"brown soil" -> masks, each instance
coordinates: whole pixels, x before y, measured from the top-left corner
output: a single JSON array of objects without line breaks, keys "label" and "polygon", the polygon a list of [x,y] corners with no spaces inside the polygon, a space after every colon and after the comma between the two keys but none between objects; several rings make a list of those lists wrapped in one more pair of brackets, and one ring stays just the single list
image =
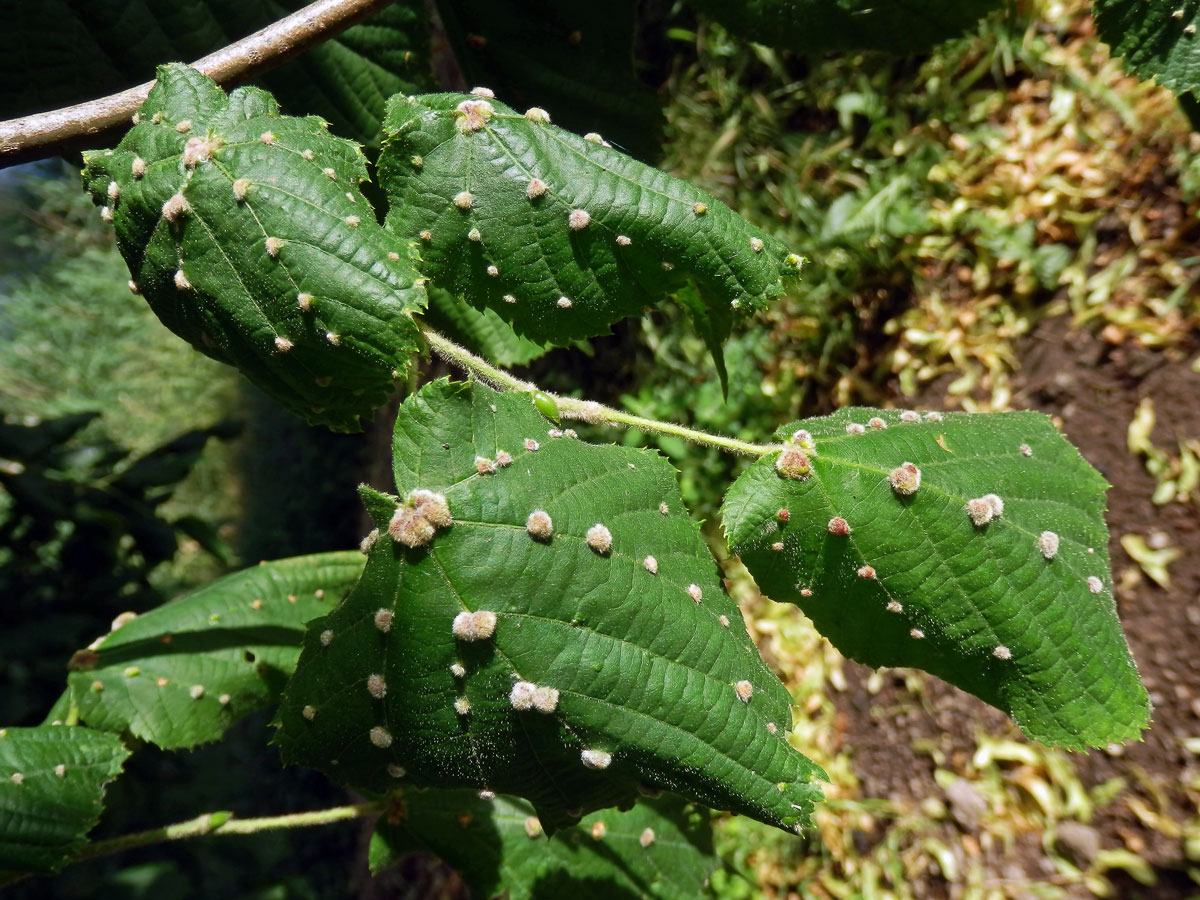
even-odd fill
[{"label": "brown soil", "polygon": [[[1142,397],[1153,398],[1158,421],[1152,438],[1160,448],[1176,447],[1176,437],[1200,435],[1200,377],[1187,366],[1197,346],[1160,354],[1128,343],[1114,348],[1086,332],[1070,331],[1064,318],[1046,320],[1022,348],[1022,371],[1012,406],[1035,409],[1057,416],[1065,433],[1113,485],[1109,498],[1110,549],[1121,619],[1155,708],[1153,724],[1143,742],[1071,757],[1088,790],[1116,776],[1128,784],[1117,800],[1098,810],[1090,825],[1099,831],[1102,848],[1127,848],[1155,867],[1158,884],[1147,888],[1119,873],[1111,876],[1121,898],[1179,898],[1200,896],[1200,891],[1182,871],[1187,866],[1178,832],[1142,823],[1127,801],[1134,796],[1180,825],[1196,813],[1183,790],[1185,778],[1195,778],[1200,765],[1183,747],[1182,738],[1200,736],[1200,519],[1195,503],[1155,506],[1150,500],[1155,481],[1126,446],[1126,430]],[[928,742],[946,755],[941,767],[964,773],[981,732],[1024,740],[1002,714],[931,676],[918,703],[897,674],[873,697],[864,685],[872,670],[847,662],[847,691],[836,695],[845,726],[844,746],[852,753],[864,796],[886,798],[903,808],[916,808],[925,798],[946,796],[933,779],[935,764],[928,749],[914,750],[914,743]],[[1170,590],[1132,576],[1140,570],[1118,544],[1121,534],[1163,531],[1184,554],[1170,568]],[[981,850],[986,867],[1008,882],[1045,882],[1055,870],[1043,850],[1041,834],[1023,834],[1010,852]],[[956,896],[958,886],[931,879],[926,896]],[[1068,896],[1091,897],[1080,886],[1072,886]],[[873,718],[870,707],[889,711]],[[1163,809],[1152,794],[1167,798]]]}]

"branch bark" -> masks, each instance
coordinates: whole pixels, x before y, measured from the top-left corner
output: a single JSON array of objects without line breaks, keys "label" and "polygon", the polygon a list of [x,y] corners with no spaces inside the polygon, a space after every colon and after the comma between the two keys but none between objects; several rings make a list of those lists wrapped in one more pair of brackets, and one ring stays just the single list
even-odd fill
[{"label": "branch bark", "polygon": [[[196,61],[192,65],[225,87],[236,86],[286,62],[317,44],[332,37],[394,2],[396,0],[317,0],[294,13],[246,37]],[[119,93],[80,104],[0,122],[0,168],[113,141],[130,125],[132,116],[145,99],[154,82],[149,81]]]}]

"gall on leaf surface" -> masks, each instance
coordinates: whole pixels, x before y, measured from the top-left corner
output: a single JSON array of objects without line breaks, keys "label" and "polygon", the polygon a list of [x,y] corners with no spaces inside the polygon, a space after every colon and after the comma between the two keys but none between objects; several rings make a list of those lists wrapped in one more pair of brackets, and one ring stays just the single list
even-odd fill
[{"label": "gall on leaf surface", "polygon": [[358,146],[328,134],[318,119],[283,116],[269,93],[244,87],[228,95],[207,77],[184,65],[159,68],[158,79],[132,128],[115,150],[85,153],[84,185],[112,217],[120,249],[137,288],[167,327],[209,356],[237,367],[264,391],[308,420],[339,430],[353,430],[384,401],[420,340],[412,315],[425,307],[425,293],[411,262],[411,248],[379,227],[360,186],[368,177]]},{"label": "gall on leaf surface", "polygon": [[513,900],[531,900],[548,897],[570,897],[579,900],[608,900],[638,897],[660,900],[692,900],[703,895],[705,883],[717,866],[709,811],[668,795],[653,800],[642,799],[629,811],[601,810],[547,837],[529,802],[505,795],[483,800],[475,791],[406,792],[403,800],[405,817],[396,823],[381,818],[371,839],[369,860],[374,873],[413,852],[422,851],[438,856],[461,875],[475,898],[506,896]]},{"label": "gall on leaf surface", "polygon": [[[393,471],[400,498],[425,490],[444,497],[453,521],[437,528],[425,544],[405,548],[387,534],[398,500],[365,488],[367,508],[380,529],[358,587],[332,613],[310,623],[299,665],[280,707],[278,740],[285,760],[316,768],[359,790],[381,793],[402,784],[483,790],[520,796],[532,802],[547,832],[572,824],[589,811],[633,800],[641,787],[658,788],[787,829],[807,823],[823,772],[788,744],[792,710],[787,692],[759,657],[735,604],[726,596],[697,524],[686,515],[672,467],[654,452],[548,436],[547,422],[521,394],[499,393],[480,384],[440,380],[405,400],[396,422]],[[535,509],[549,514],[551,538],[531,535],[526,523]],[[602,552],[588,546],[587,535],[598,523],[611,531],[611,546]],[[740,700],[735,686],[745,680],[754,686],[751,703]],[[512,461],[488,471],[477,459],[500,460],[503,450]],[[386,680],[386,697],[370,691],[374,673]],[[392,613],[386,631],[376,626],[379,610]],[[410,500],[397,519],[408,523],[415,507]],[[655,575],[643,563],[651,554],[658,564]]]},{"label": "gall on leaf surface", "polygon": [[491,308],[527,339],[560,345],[607,332],[615,321],[640,314],[693,281],[703,301],[724,309],[703,332],[711,348],[728,334],[731,309],[750,313],[784,292],[787,282],[798,276],[800,261],[780,242],[745,222],[728,207],[693,186],[626,156],[594,134],[591,141],[547,122],[533,121],[498,101],[458,94],[393,97],[383,124],[386,136],[379,163],[380,181],[392,203],[385,226],[400,238],[419,242],[420,270],[438,286],[464,297],[476,308]]},{"label": "gall on leaf surface", "polygon": [[102,810],[105,785],[119,775],[129,752],[117,736],[77,726],[45,725],[31,728],[9,728],[0,730],[0,872],[48,872],[54,870],[85,845],[87,834],[97,822]]},{"label": "gall on leaf surface", "polygon": [[[978,415],[955,413],[915,422],[911,413],[848,408],[827,417],[799,421],[779,430],[777,438],[786,441],[799,428],[811,433],[811,475],[800,480],[780,477],[773,452],[752,465],[729,490],[722,510],[727,537],[767,596],[798,605],[843,654],[866,665],[915,667],[931,672],[1008,713],[1030,738],[1078,750],[1137,737],[1149,721],[1149,703],[1117,617],[1112,592],[1104,517],[1106,482],[1041,413],[1025,412]],[[1057,552],[1049,559],[1043,551],[1046,530],[1058,536]],[[849,533],[834,527],[834,517],[844,519]],[[778,510],[788,509],[787,522],[779,521]]]},{"label": "gall on leaf surface", "polygon": [[127,621],[88,650],[77,653],[68,680],[68,693],[83,722],[102,731],[127,732],[165,749],[187,748],[220,738],[238,718],[277,701],[298,659],[306,621],[327,612],[353,585],[363,569],[363,555],[355,550],[312,555],[264,563],[224,577]]}]

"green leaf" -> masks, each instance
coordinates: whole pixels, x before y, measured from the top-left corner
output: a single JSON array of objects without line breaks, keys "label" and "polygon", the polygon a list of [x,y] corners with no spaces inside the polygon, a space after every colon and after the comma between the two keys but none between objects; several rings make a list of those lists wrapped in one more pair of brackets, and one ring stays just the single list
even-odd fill
[{"label": "green leaf", "polygon": [[51,872],[86,844],[86,836],[101,815],[105,785],[119,774],[129,752],[116,736],[79,727],[44,726],[0,729],[0,872]]},{"label": "green leaf", "polygon": [[640,159],[650,159],[658,154],[664,116],[657,93],[636,75],[635,44],[639,26],[636,0],[618,0],[608,3],[564,3],[557,0],[443,0],[438,5],[451,44],[470,84],[487,86],[516,107],[543,106],[549,108],[562,127],[578,132],[601,131],[615,144]]},{"label": "green leaf", "polygon": [[183,748],[218,739],[237,718],[277,701],[298,660],[305,622],[328,611],[352,586],[363,569],[363,556],[355,551],[312,555],[266,563],[221,578],[204,587],[127,621],[87,650],[76,653],[68,683],[72,701],[82,721],[100,730],[130,733],[166,749]]},{"label": "green leaf", "polygon": [[983,16],[1000,5],[1000,0],[891,0],[881,3],[876,0],[693,0],[696,7],[716,19],[733,33],[768,45],[803,52],[868,49],[903,54],[925,50],[970,28]]},{"label": "green leaf", "polygon": [[482,800],[475,791],[431,791],[405,793],[403,818],[394,824],[381,818],[370,843],[370,867],[374,873],[414,851],[424,851],[441,858],[462,876],[473,896],[481,900],[503,894],[513,900],[533,900],[540,897],[571,897],[580,900],[624,900],[628,898],[655,898],[659,900],[693,900],[702,895],[707,880],[717,865],[709,815],[672,797],[640,802],[629,811],[603,810],[585,817],[577,826],[563,829],[547,839],[531,805],[521,799],[503,796]]},{"label": "green leaf", "polygon": [[1200,7],[1193,3],[1175,2],[1148,3],[1143,0],[1094,0],[1097,33],[1110,46],[1114,55],[1122,57],[1125,69],[1144,80],[1153,79],[1178,94],[1200,95],[1200,36],[1196,33],[1200,24]]},{"label": "green leaf", "polygon": [[497,365],[508,367],[523,365],[544,355],[550,348],[520,336],[491,309],[478,310],[449,292],[432,287],[428,290],[429,306],[423,317],[434,328],[457,343],[462,344]]},{"label": "green leaf", "polygon": [[[573,823],[587,811],[630,801],[646,784],[786,828],[807,822],[822,771],[789,746],[790,700],[756,652],[736,606],[724,592],[713,559],[683,506],[672,466],[652,451],[586,443],[551,428],[525,396],[442,380],[407,398],[396,421],[395,480],[405,503],[367,490],[367,508],[380,528],[360,584],[331,615],[311,622],[296,673],[281,704],[279,740],[285,760],[317,768],[360,791],[387,792],[401,777],[416,785],[483,789],[522,796],[533,803],[548,831]],[[393,541],[388,527],[410,544]],[[547,689],[531,699],[532,685]]]},{"label": "green leaf", "polygon": [[[9,5],[0,43],[0,119],[104,96],[153,78],[156,66],[176,60],[195,60],[269,24],[304,5],[303,0],[79,0],[41,0],[37,3]],[[387,7],[361,23],[311,49],[292,62],[264,75],[260,80],[290,112],[315,114],[330,122],[333,131],[366,143],[377,142],[386,99],[397,92],[430,89],[429,16],[423,4],[405,3]]]},{"label": "green leaf", "polygon": [[[1106,483],[1042,414],[1027,412],[988,415],[932,414],[914,422],[915,413],[845,408],[832,416],[793,423],[776,435],[784,439],[800,428],[812,433],[813,451],[786,444],[784,454],[806,454],[811,472],[807,477],[782,477],[776,468],[789,458],[774,452],[752,465],[729,490],[722,510],[727,536],[765,593],[777,600],[796,603],[845,655],[871,666],[912,666],[931,672],[1007,712],[1030,738],[1075,749],[1136,737],[1147,724],[1150,706],[1115,613],[1104,519]],[[913,473],[893,471],[907,462],[919,468],[919,487],[908,495]],[[844,518],[851,532],[839,536],[833,517]],[[1001,499],[1002,513],[995,503],[975,504],[992,494]],[[981,522],[968,515],[969,500]]]},{"label": "green leaf", "polygon": [[691,281],[723,304],[749,313],[784,291],[785,280],[797,276],[801,259],[709,195],[600,143],[516,113],[502,104],[462,94],[392,98],[384,126],[387,136],[380,160],[380,181],[392,200],[386,226],[399,237],[420,242],[420,270],[439,286],[464,297],[476,308],[492,308],[526,338],[559,345],[607,332],[610,324],[653,305]]},{"label": "green leaf", "polygon": [[138,288],[166,326],[211,357],[236,366],[268,393],[312,422],[355,431],[359,420],[383,403],[419,340],[411,314],[424,306],[424,291],[409,260],[410,249],[379,227],[359,185],[368,178],[361,153],[355,144],[328,135],[317,119],[281,116],[269,94],[245,87],[229,95],[192,68],[164,66],[135,126],[115,150],[86,154],[85,183],[95,200],[114,216],[119,248]]}]

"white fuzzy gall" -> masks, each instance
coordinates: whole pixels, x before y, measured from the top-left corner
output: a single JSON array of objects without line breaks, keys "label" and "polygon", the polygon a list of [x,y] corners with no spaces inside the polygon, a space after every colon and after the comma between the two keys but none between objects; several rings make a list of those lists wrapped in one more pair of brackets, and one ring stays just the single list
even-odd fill
[{"label": "white fuzzy gall", "polygon": [[775,468],[779,476],[783,478],[806,481],[812,471],[810,458],[799,448],[792,446],[787,446],[778,456],[775,463]]},{"label": "white fuzzy gall", "polygon": [[281,249],[285,242],[280,238],[273,236],[268,236],[265,241],[265,248],[267,255],[273,259],[278,258]]},{"label": "white fuzzy gall", "polygon": [[329,646],[334,638],[334,631],[327,629],[322,631],[319,637],[322,646]]},{"label": "white fuzzy gall", "polygon": [[103,206],[100,211],[100,216],[103,221],[108,224],[112,224],[114,220],[114,214],[112,208],[108,206]]},{"label": "white fuzzy gall", "polygon": [[547,686],[538,686],[535,690],[532,699],[532,704],[534,709],[544,714],[549,714],[554,712],[557,708],[559,700],[559,691],[555,688]]},{"label": "white fuzzy gall", "polygon": [[586,210],[580,209],[574,209],[570,211],[568,218],[568,224],[571,230],[581,230],[587,227],[590,223],[591,219],[590,215]]},{"label": "white fuzzy gall", "polygon": [[584,135],[584,140],[594,143],[601,144],[603,143],[603,138],[599,133],[593,132],[589,132]]},{"label": "white fuzzy gall", "polygon": [[1098,576],[1089,576],[1086,581],[1089,591],[1094,594],[1100,593],[1103,589],[1103,582]]},{"label": "white fuzzy gall", "polygon": [[745,703],[749,703],[752,697],[754,688],[752,683],[748,680],[741,680],[735,684],[735,692],[739,700]]},{"label": "white fuzzy gall", "polygon": [[888,602],[886,607],[887,611],[893,613],[900,613],[904,610],[902,604],[894,600]]},{"label": "white fuzzy gall", "polygon": [[246,178],[235,179],[232,185],[232,189],[234,196],[236,202],[241,203],[245,201],[251,184],[250,180]]},{"label": "white fuzzy gall", "polygon": [[173,280],[175,285],[178,290],[190,290],[192,285],[182,270],[181,268],[175,272]]},{"label": "white fuzzy gall", "polygon": [[19,772],[17,773],[12,773],[11,780],[14,784],[19,785],[23,784],[24,780],[24,774]]},{"label": "white fuzzy gall", "polygon": [[390,732],[384,726],[374,726],[369,733],[369,738],[372,744],[377,747],[383,749],[390,747],[393,742],[393,738]]},{"label": "white fuzzy gall", "polygon": [[403,778],[407,774],[407,770],[403,766],[396,764],[389,764],[386,769],[389,776],[393,778]]},{"label": "white fuzzy gall", "polygon": [[769,733],[773,735],[777,733],[777,727],[776,723],[772,722],[768,722],[766,725],[766,729]]},{"label": "white fuzzy gall", "polygon": [[1029,444],[1021,444],[1019,450],[1022,455],[1026,457],[1032,457],[1033,451]]},{"label": "white fuzzy gall", "polygon": [[185,119],[177,123],[175,127],[177,132],[181,133],[186,133],[191,130],[192,124],[190,121]]},{"label": "white fuzzy gall", "polygon": [[888,478],[892,488],[896,493],[905,496],[914,494],[921,485],[921,473],[919,468],[913,463],[906,461],[890,472]]},{"label": "white fuzzy gall", "polygon": [[912,628],[909,633],[911,638],[916,639],[923,639],[925,635],[924,631],[918,628]]},{"label": "white fuzzy gall", "polygon": [[313,150],[307,148],[300,153],[301,157],[307,161],[313,161],[315,158],[315,154]]},{"label": "white fuzzy gall", "polygon": [[999,517],[1003,514],[1004,508],[1003,500],[997,495],[993,493],[988,493],[982,498],[988,505],[992,512],[993,517]]},{"label": "white fuzzy gall", "polygon": [[461,210],[471,210],[474,198],[470,191],[464,190],[455,195],[452,200],[453,204]]},{"label": "white fuzzy gall", "polygon": [[541,541],[549,541],[553,535],[553,523],[549,514],[540,509],[536,509],[529,514],[526,523],[526,530],[533,539]]},{"label": "white fuzzy gall", "polygon": [[652,828],[648,827],[644,829],[639,838],[639,842],[642,848],[647,848],[653,844],[656,838],[655,832]]},{"label": "white fuzzy gall", "polygon": [[135,157],[131,165],[131,170],[132,176],[136,179],[140,179],[145,176],[147,167],[145,161],[140,157]]},{"label": "white fuzzy gall", "polygon": [[358,227],[361,223],[361,218],[356,215],[350,215],[345,217],[343,221],[350,227]]},{"label": "white fuzzy gall", "polygon": [[487,274],[492,277],[498,277],[500,273],[498,267],[494,265],[489,265],[486,270]]},{"label": "white fuzzy gall", "polygon": [[387,693],[387,685],[384,677],[380,674],[371,674],[367,680],[367,689],[369,694],[376,699],[382,699],[386,697]]},{"label": "white fuzzy gall", "polygon": [[189,696],[195,700],[201,699],[206,694],[206,689],[204,685],[196,684],[189,687]]},{"label": "white fuzzy gall", "polygon": [[115,181],[110,181],[107,187],[107,195],[110,201],[111,201],[115,204],[118,199],[120,194],[120,185]]},{"label": "white fuzzy gall", "polygon": [[972,499],[968,501],[965,508],[968,515],[971,520],[976,527],[982,527],[991,521],[994,516],[993,508],[986,498],[981,497]]},{"label": "white fuzzy gall", "polygon": [[478,792],[478,797],[482,800],[489,801],[494,800],[496,795],[494,791],[485,789]]},{"label": "white fuzzy gall", "polygon": [[496,462],[488,458],[481,456],[476,456],[474,462],[476,472],[480,475],[494,474],[496,471]]},{"label": "white fuzzy gall", "polygon": [[322,174],[327,177],[331,179],[336,180],[336,172],[332,167],[327,167],[322,169]]},{"label": "white fuzzy gall", "polygon": [[609,529],[601,523],[597,523],[590,528],[586,534],[586,542],[591,549],[598,554],[604,555],[610,552],[612,547],[612,535]]},{"label": "white fuzzy gall", "polygon": [[191,212],[191,205],[182,193],[176,193],[163,203],[161,211],[163,217],[172,223],[176,222]]},{"label": "white fuzzy gall", "polygon": [[526,193],[528,199],[533,200],[540,198],[546,193],[547,187],[545,183],[540,179],[535,177],[527,184]]},{"label": "white fuzzy gall", "polygon": [[1011,650],[1006,645],[997,645],[992,652],[995,658],[1006,661],[1012,658]]},{"label": "white fuzzy gall", "polygon": [[849,435],[860,435],[865,433],[865,428],[862,424],[856,423],[848,423],[845,427],[845,432]]},{"label": "white fuzzy gall", "polygon": [[616,243],[620,246],[625,247],[632,245],[632,239],[625,235],[618,235],[616,239]]},{"label": "white fuzzy gall", "polygon": [[509,701],[514,710],[525,711],[533,708],[534,696],[538,686],[533,683],[524,681],[518,681],[513,685],[509,695]]},{"label": "white fuzzy gall", "polygon": [[478,243],[482,241],[482,236],[480,230],[477,228],[473,228],[468,232],[467,236],[470,241]]},{"label": "white fuzzy gall", "polygon": [[612,760],[612,756],[609,752],[597,749],[584,749],[581,753],[581,760],[586,767],[597,770],[603,770],[608,768]]},{"label": "white fuzzy gall", "polygon": [[497,622],[497,616],[495,612],[488,610],[480,610],[473,612],[464,611],[458,614],[453,621],[452,630],[455,637],[465,641],[487,640],[493,636]]},{"label": "white fuzzy gall", "polygon": [[535,452],[539,450],[540,446],[539,442],[530,438],[526,438],[523,443],[524,449],[531,452]]},{"label": "white fuzzy gall", "polygon": [[721,614],[718,618],[719,623],[726,628],[730,628],[730,621],[727,616]]},{"label": "white fuzzy gall", "polygon": [[607,832],[607,825],[601,820],[597,820],[591,827],[590,832],[593,839],[600,840],[606,836]]},{"label": "white fuzzy gall", "polygon": [[781,552],[784,548],[784,543],[781,541],[775,542],[771,545],[771,549],[776,552]]},{"label": "white fuzzy gall", "polygon": [[701,603],[702,599],[702,589],[697,584],[693,583],[688,586],[687,591],[688,595],[697,604]]},{"label": "white fuzzy gall", "polygon": [[805,597],[809,597],[813,595],[813,591],[809,588],[802,588],[800,591],[801,596]]},{"label": "white fuzzy gall", "polygon": [[313,298],[312,294],[304,292],[297,293],[297,305],[300,310],[307,312],[312,308]]},{"label": "white fuzzy gall", "polygon": [[385,608],[380,608],[374,613],[373,622],[376,629],[382,633],[388,633],[393,625],[395,614],[393,610]]},{"label": "white fuzzy gall", "polygon": [[567,296],[561,296],[557,299],[556,303],[559,308],[567,309],[572,307],[572,302]]},{"label": "white fuzzy gall", "polygon": [[462,715],[467,715],[471,709],[471,704],[468,698],[464,697],[459,697],[454,702],[453,706],[457,714]]},{"label": "white fuzzy gall", "polygon": [[1037,545],[1039,550],[1046,560],[1052,560],[1056,555],[1059,548],[1059,538],[1056,533],[1047,530],[1042,532],[1037,539]]},{"label": "white fuzzy gall", "polygon": [[925,413],[924,417],[925,421],[932,423],[938,423],[942,421],[943,417],[941,413],[936,411],[930,411]]},{"label": "white fuzzy gall", "polygon": [[851,529],[847,520],[839,516],[835,516],[828,521],[827,525],[827,529],[830,534],[837,536],[846,536],[851,533]]},{"label": "white fuzzy gall", "polygon": [[643,561],[644,568],[651,574],[658,574],[658,564],[656,558],[651,555],[647,555]]},{"label": "white fuzzy gall", "polygon": [[494,99],[495,97],[494,91],[486,87],[478,86],[471,89],[470,93],[474,96],[486,99]]},{"label": "white fuzzy gall", "polygon": [[857,573],[858,577],[871,580],[876,578],[876,571],[871,565],[864,565],[857,569]]},{"label": "white fuzzy gall", "polygon": [[260,135],[259,140],[266,145],[274,145],[277,141],[276,137],[271,131],[266,131]]},{"label": "white fuzzy gall", "polygon": [[274,340],[274,343],[277,350],[281,352],[286,352],[292,349],[294,345],[292,341],[283,336],[277,335]]},{"label": "white fuzzy gall", "polygon": [[140,294],[140,287],[137,282],[131,279],[127,282],[129,290],[132,294],[136,295]]},{"label": "white fuzzy gall", "polygon": [[58,777],[65,777],[67,769],[66,764],[59,764],[55,766],[54,773]]},{"label": "white fuzzy gall", "polygon": [[546,110],[536,107],[532,107],[525,111],[524,116],[527,120],[536,124],[550,124],[550,116]]},{"label": "white fuzzy gall", "polygon": [[665,516],[670,514],[669,505],[665,502],[661,502],[659,506],[659,510],[660,514]]},{"label": "white fuzzy gall", "polygon": [[513,461],[513,457],[506,451],[498,449],[496,457],[496,465],[500,467],[507,467],[511,465]]},{"label": "white fuzzy gall", "polygon": [[534,816],[529,816],[524,821],[524,828],[527,835],[531,839],[539,837],[543,833],[543,829],[539,819]]},{"label": "white fuzzy gall", "polygon": [[868,426],[877,430],[882,430],[887,428],[887,424],[881,417],[873,417],[867,421]]},{"label": "white fuzzy gall", "polygon": [[452,675],[456,678],[463,678],[466,674],[466,670],[462,663],[456,662],[449,667]]},{"label": "white fuzzy gall", "polygon": [[900,416],[900,421],[904,423],[918,423],[921,418],[918,412],[910,410],[904,410]]}]

